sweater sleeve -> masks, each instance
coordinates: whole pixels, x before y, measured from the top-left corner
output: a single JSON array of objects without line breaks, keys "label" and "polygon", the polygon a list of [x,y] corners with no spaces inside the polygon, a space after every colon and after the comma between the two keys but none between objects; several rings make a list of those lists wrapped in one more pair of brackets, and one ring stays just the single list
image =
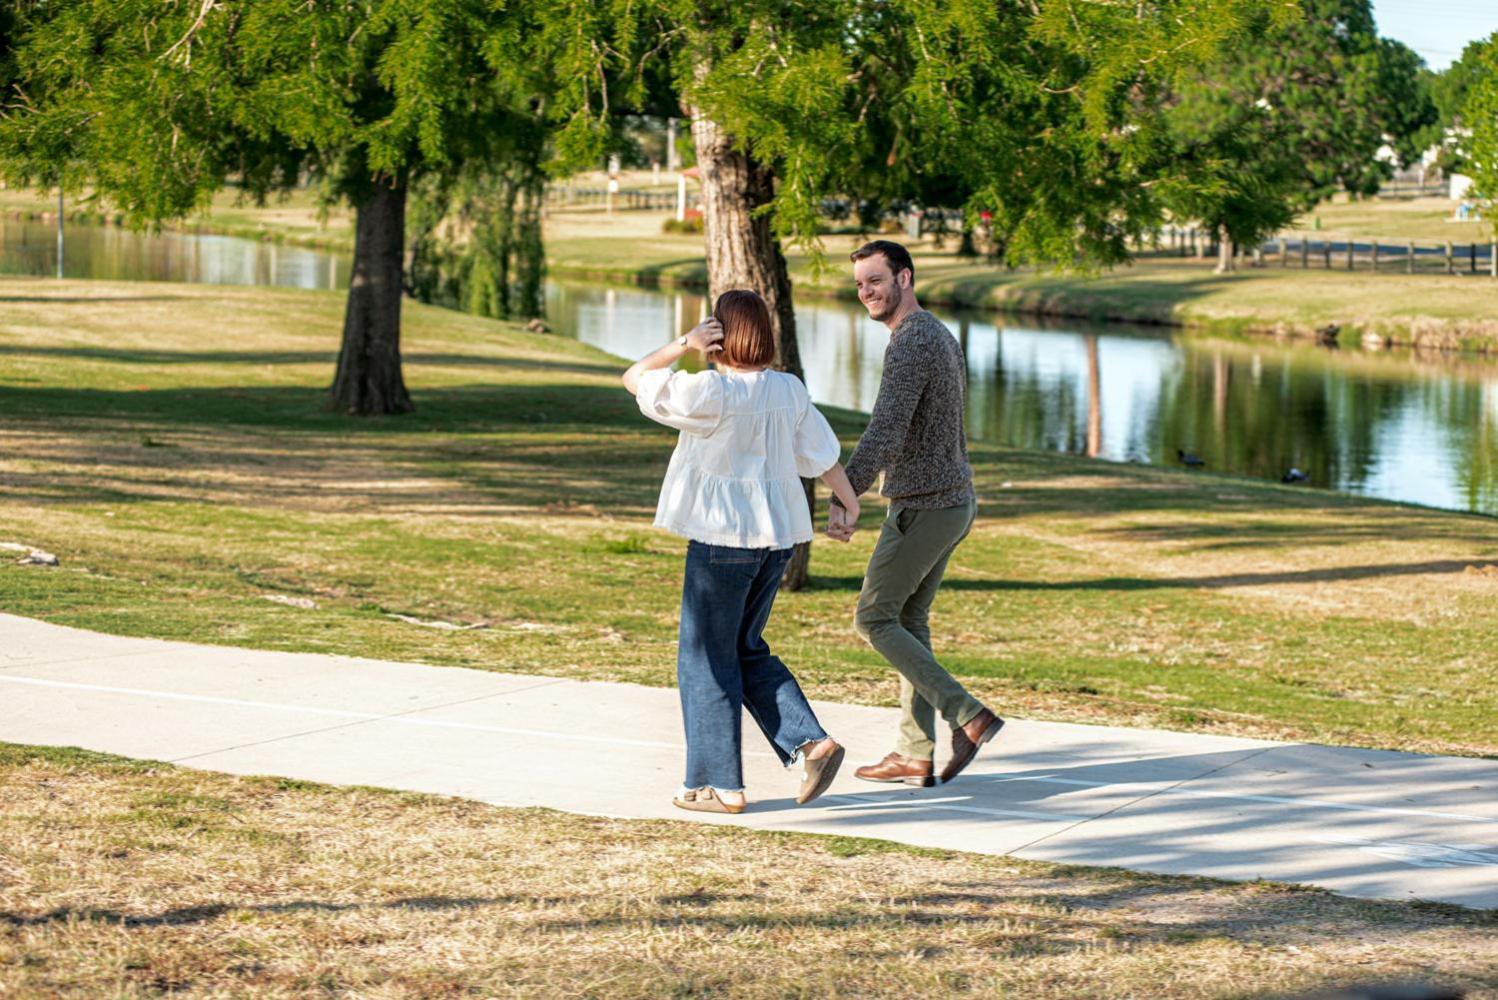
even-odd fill
[{"label": "sweater sleeve", "polygon": [[915,411],[924,391],[930,368],[924,364],[916,337],[906,336],[892,341],[885,355],[883,372],[871,419],[845,467],[854,495],[861,495],[871,487],[880,471],[884,470],[904,446]]}]

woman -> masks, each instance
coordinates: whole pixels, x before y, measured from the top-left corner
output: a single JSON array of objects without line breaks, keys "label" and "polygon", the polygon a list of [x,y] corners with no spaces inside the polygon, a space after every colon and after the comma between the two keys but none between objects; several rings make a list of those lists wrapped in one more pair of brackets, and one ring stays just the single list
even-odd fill
[{"label": "woman", "polygon": [[[720,295],[713,317],[628,368],[622,379],[647,417],[682,431],[662,486],[655,524],[689,539],[679,627],[678,679],[687,745],[686,780],[673,802],[682,809],[739,814],[746,806],[741,761],[741,709],[746,706],[785,766],[804,764],[797,803],[810,802],[831,785],[845,750],[824,732],[794,677],[761,637],[793,545],[812,540],[813,528],[800,477],[822,477],[854,519],[859,507],[839,462],[840,443],[798,379],[769,368],[776,351],[768,309],[757,293],[739,290]],[[696,374],[669,370],[691,348],[719,366]]]}]

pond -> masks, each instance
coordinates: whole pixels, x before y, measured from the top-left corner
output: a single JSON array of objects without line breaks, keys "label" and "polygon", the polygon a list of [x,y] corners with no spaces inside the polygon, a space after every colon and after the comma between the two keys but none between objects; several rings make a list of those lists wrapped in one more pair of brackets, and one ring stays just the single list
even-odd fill
[{"label": "pond", "polygon": [[[1431,359],[1403,353],[1348,352],[1255,339],[1236,340],[1113,324],[1055,323],[935,309],[965,347],[969,373],[968,425],[973,439],[1120,461],[1178,466],[1180,451],[1200,456],[1208,469],[1279,480],[1293,467],[1309,475],[1309,485],[1463,511],[1498,514],[1498,364],[1457,357]],[[68,276],[339,288],[348,285],[347,257],[229,237],[182,234],[145,235],[109,227],[71,226],[66,229]],[[548,322],[559,331],[626,358],[635,358],[692,327],[708,305],[699,294],[553,280],[546,287]],[[817,401],[867,411],[874,403],[887,331],[853,302],[808,300],[797,303],[799,336],[809,389]],[[55,268],[53,227],[48,223],[0,221],[0,272],[45,275]]]}]

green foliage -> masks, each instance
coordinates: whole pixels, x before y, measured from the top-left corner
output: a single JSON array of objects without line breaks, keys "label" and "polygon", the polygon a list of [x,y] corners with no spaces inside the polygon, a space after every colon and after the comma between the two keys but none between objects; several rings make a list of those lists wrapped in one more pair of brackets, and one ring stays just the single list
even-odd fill
[{"label": "green foliage", "polygon": [[1124,6],[1054,0],[1033,5],[995,4],[986,0],[919,0],[898,4],[858,0],[835,0],[815,5],[768,0],[729,3],[700,0],[616,0],[567,11],[551,33],[575,78],[555,106],[567,119],[563,160],[600,149],[610,107],[646,90],[651,65],[665,63],[682,102],[719,122],[779,178],[771,213],[777,236],[816,249],[823,197],[841,191],[862,199],[914,198],[986,213],[1010,262],[1115,262],[1128,258],[1127,239],[1153,224],[1162,209],[1150,187],[1169,169],[1166,137],[1158,122],[1162,90],[1190,68],[1218,55],[1220,47],[1268,9],[1276,19],[1294,15],[1294,4],[1246,0],[1153,0]]},{"label": "green foliage", "polygon": [[1460,58],[1438,74],[1431,74],[1428,83],[1429,93],[1438,113],[1439,126],[1443,129],[1463,126],[1465,118],[1464,114],[1467,100],[1475,85],[1490,73],[1490,57],[1495,38],[1472,41],[1465,47]]},{"label": "green foliage", "polygon": [[1498,32],[1483,45],[1469,47],[1463,61],[1470,61],[1471,86],[1462,109],[1462,119],[1471,131],[1462,141],[1466,172],[1474,178],[1475,192],[1490,203],[1498,202]]},{"label": "green foliage", "polygon": [[530,317],[542,315],[545,263],[541,234],[540,214],[545,192],[545,176],[541,169],[542,137],[538,132],[530,157],[507,164],[471,164],[454,182],[442,183],[434,179],[416,185],[408,210],[408,242],[413,249],[407,275],[409,291],[421,301],[445,305],[490,318]]},{"label": "green foliage", "polygon": [[666,233],[687,234],[700,234],[704,232],[704,219],[701,213],[696,211],[690,211],[680,221],[673,217],[666,219],[662,224],[662,231]]},{"label": "green foliage", "polygon": [[1257,241],[1342,187],[1357,194],[1373,194],[1392,168],[1375,157],[1387,135],[1404,161],[1417,157],[1435,112],[1420,76],[1420,59],[1404,45],[1377,37],[1368,0],[1304,0],[1301,19],[1262,22],[1228,57],[1182,80],[1165,115],[1178,173],[1162,186],[1162,195],[1176,217],[1197,221],[1241,244]]},{"label": "green foliage", "polygon": [[534,104],[544,90],[537,61],[528,58],[522,18],[485,0],[344,0],[309,9],[305,0],[220,0],[211,4],[162,3],[157,0],[69,0],[18,3],[16,73],[22,83],[8,94],[0,138],[8,173],[24,182],[66,165],[65,181],[73,189],[89,182],[136,220],[154,222],[202,208],[230,174],[238,174],[253,197],[294,185],[305,171],[333,180],[335,192],[357,200],[368,185],[424,174],[454,175],[470,160],[500,160],[512,151],[511,135],[534,119]]}]

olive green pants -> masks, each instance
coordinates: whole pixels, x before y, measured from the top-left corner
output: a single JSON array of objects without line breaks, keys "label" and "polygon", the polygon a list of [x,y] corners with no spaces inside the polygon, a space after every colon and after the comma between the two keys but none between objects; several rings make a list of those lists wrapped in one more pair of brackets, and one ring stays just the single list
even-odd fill
[{"label": "olive green pants", "polygon": [[972,528],[977,506],[971,501],[956,507],[933,510],[911,509],[892,505],[871,558],[856,611],[856,630],[901,674],[901,718],[897,751],[907,757],[932,760],[935,746],[935,716],[938,712],[952,728],[966,724],[984,708],[932,655],[928,618],[950,556]]}]

